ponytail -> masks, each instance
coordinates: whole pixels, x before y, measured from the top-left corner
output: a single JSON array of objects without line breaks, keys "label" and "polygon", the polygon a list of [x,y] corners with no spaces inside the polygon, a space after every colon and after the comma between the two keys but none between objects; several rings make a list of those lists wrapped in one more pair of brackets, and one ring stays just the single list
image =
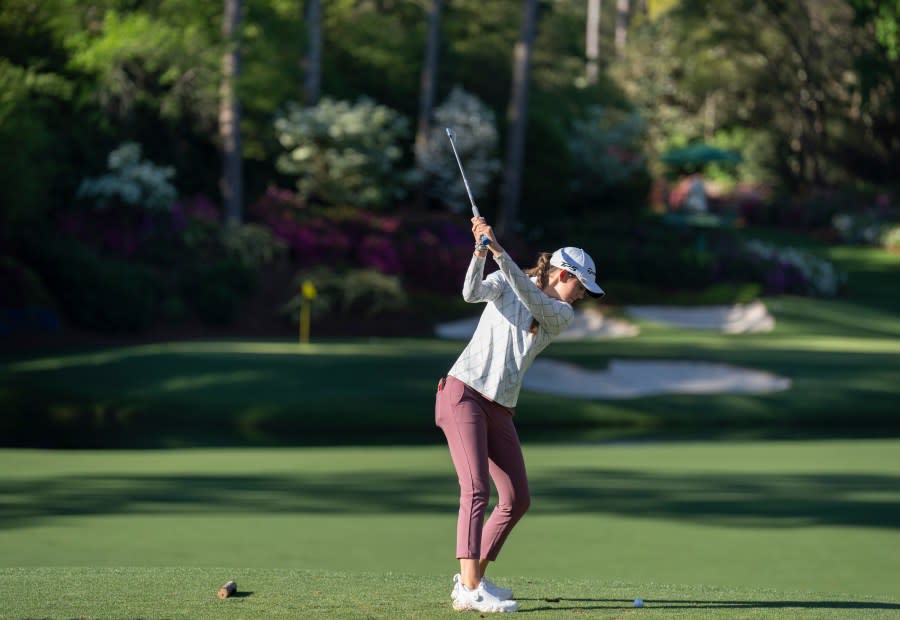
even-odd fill
[{"label": "ponytail", "polygon": [[[524,271],[525,274],[532,277],[537,277],[537,285],[539,289],[543,291],[549,283],[550,259],[552,254],[543,252],[538,255],[537,262],[535,266]],[[539,323],[536,318],[532,318],[532,322],[529,329],[529,333],[533,335],[537,333],[539,327]]]},{"label": "ponytail", "polygon": [[546,287],[549,281],[550,259],[552,255],[549,253],[543,252],[538,255],[538,259],[536,265],[529,269],[525,270],[526,275],[533,277],[537,276],[538,280],[537,285],[542,291]]}]

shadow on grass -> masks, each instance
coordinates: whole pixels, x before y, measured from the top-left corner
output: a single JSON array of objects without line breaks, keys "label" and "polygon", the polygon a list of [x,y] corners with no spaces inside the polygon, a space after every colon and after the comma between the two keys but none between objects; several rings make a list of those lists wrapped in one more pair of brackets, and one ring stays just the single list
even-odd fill
[{"label": "shadow on grass", "polygon": [[[900,610],[900,604],[871,601],[834,601],[830,600],[816,601],[792,600],[757,601],[669,599],[644,599],[644,608],[677,610],[690,609],[774,609],[778,610],[795,609],[849,610]],[[540,598],[536,599],[518,598],[519,602],[549,603],[549,605],[519,608],[519,613],[550,611],[570,611],[575,613],[593,610],[607,610],[633,606],[633,601],[624,599],[558,598]]]},{"label": "shadow on grass", "polygon": [[[132,514],[286,513],[291,514],[453,514],[458,508],[457,485],[451,468],[444,474],[370,470],[328,474],[254,475],[76,475],[17,481],[0,479],[0,529],[33,526],[36,520],[59,520],[70,516]],[[556,470],[535,475],[531,480],[533,514],[606,514],[685,521],[740,527],[779,528],[818,526],[850,526],[894,529],[900,527],[900,476],[867,474],[670,474],[597,468]]]},{"label": "shadow on grass", "polygon": [[[252,341],[174,342],[42,355],[0,355],[0,446],[53,448],[146,448],[231,445],[404,444],[443,442],[431,415],[436,382],[459,353],[459,343],[425,339],[393,342],[322,342],[306,350],[292,343]],[[794,389],[772,394],[668,395],[627,400],[561,399],[533,393],[523,394],[517,422],[524,438],[565,432],[569,441],[595,431],[611,436],[661,436],[670,433],[710,433],[720,437],[758,431],[779,436],[813,433],[820,436],[843,437],[848,433],[900,437],[900,418],[896,415],[898,354],[890,344],[900,331],[899,322],[888,316],[860,318],[851,306],[822,306],[789,301],[797,325],[780,336],[749,336],[740,340],[719,335],[664,331],[660,336],[634,340],[553,344],[552,357],[591,368],[602,368],[611,357],[626,359],[679,359],[728,363],[791,377]],[[851,346],[844,343],[846,323],[882,326]]]}]

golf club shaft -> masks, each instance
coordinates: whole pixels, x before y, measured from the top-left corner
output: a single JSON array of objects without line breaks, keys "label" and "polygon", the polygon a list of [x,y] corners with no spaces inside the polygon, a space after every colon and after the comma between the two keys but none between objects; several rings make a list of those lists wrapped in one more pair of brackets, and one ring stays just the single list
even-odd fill
[{"label": "golf club shaft", "polygon": [[[480,213],[475,202],[465,174],[463,166],[455,146],[452,130],[448,127],[446,131],[455,157],[470,201],[472,212],[475,217],[481,217]],[[487,236],[482,236],[481,243],[485,245],[490,245],[490,240]]]}]

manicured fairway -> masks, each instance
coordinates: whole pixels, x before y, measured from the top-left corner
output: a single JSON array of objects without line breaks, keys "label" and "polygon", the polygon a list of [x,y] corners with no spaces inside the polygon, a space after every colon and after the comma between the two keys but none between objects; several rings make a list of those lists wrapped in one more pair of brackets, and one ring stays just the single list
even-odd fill
[{"label": "manicured fairway", "polygon": [[[317,343],[304,348],[293,342],[228,341],[167,343],[99,348],[86,351],[24,352],[3,356],[0,373],[0,437],[13,438],[6,444],[51,447],[168,447],[233,444],[431,443],[438,438],[431,409],[436,381],[451,366],[462,345],[432,338]],[[628,400],[588,400],[525,392],[520,400],[518,425],[523,438],[706,436],[732,436],[750,432],[760,436],[818,435],[823,436],[898,436],[897,402],[900,397],[900,323],[896,316],[840,302],[824,305],[808,300],[786,299],[777,301],[778,330],[770,334],[729,335],[644,325],[640,338],[554,343],[545,356],[592,369],[604,369],[610,360],[685,360],[725,363],[773,373],[791,379],[792,389],[771,394],[666,395]]]},{"label": "manicured fairway", "polygon": [[[287,569],[181,568],[59,568],[55,569],[0,569],[0,603],[4,604],[0,618],[32,617],[55,618],[164,618],[197,620],[326,618],[331,619],[406,619],[479,618],[480,614],[453,612],[449,603],[446,581],[427,575],[312,571]],[[751,588],[722,588],[582,579],[536,578],[509,578],[505,582],[514,589],[522,612],[529,618],[668,619],[799,619],[896,618],[900,610],[900,599],[823,593],[791,592]],[[237,597],[219,601],[214,594],[225,578],[235,578],[239,588]],[[636,610],[632,603],[637,596],[645,601],[644,607]]]},{"label": "manicured fairway", "polygon": [[[113,566],[202,568],[211,580],[241,579],[233,571],[299,570],[394,573],[437,582],[437,599],[454,571],[453,548],[457,488],[445,447],[405,447],[73,452],[25,450],[0,450],[0,566],[16,570],[2,573],[1,609],[50,585],[52,574],[76,584],[83,574],[63,567],[105,568],[97,574],[116,576]],[[621,599],[609,583],[686,584],[677,597],[667,585],[667,597],[704,601],[703,588],[724,588],[752,602],[760,591],[828,593],[826,599],[847,602],[865,596],[896,603],[900,557],[900,440],[680,443],[597,445],[525,445],[534,501],[532,509],[514,533],[492,573],[499,579],[595,579],[603,595],[570,593],[571,598]],[[71,610],[63,614],[92,616],[91,610]],[[240,567],[220,572],[205,570],[215,566]]]}]

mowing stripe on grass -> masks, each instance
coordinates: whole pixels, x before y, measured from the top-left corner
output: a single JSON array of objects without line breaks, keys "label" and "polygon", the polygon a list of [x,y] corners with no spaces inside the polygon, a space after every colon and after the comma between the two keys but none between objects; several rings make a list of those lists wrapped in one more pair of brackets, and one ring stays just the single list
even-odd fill
[{"label": "mowing stripe on grass", "polygon": [[[533,499],[531,510],[514,532],[492,572],[499,577],[580,578],[836,592],[876,596],[895,592],[900,566],[900,440],[680,443],[597,445],[524,445]],[[0,566],[240,566],[248,568],[313,568],[340,571],[385,571],[452,575],[458,488],[445,446],[417,447],[70,452],[0,450]]]},{"label": "mowing stripe on grass", "polygon": [[[0,618],[181,618],[194,620],[244,618],[291,619],[304,618],[379,619],[458,619],[462,616],[451,609],[449,597],[450,582],[444,577],[390,573],[355,573],[296,570],[229,568],[66,568],[0,569]],[[835,593],[782,592],[764,589],[711,587],[578,579],[542,579],[514,578],[506,581],[515,591],[521,612],[538,619],[572,618],[686,618],[703,620],[792,618],[797,619],[896,618],[900,610],[900,600],[854,596]],[[238,586],[237,596],[222,600],[214,596],[219,586],[233,578]],[[644,607],[635,610],[633,602],[637,597],[644,600]]]}]

